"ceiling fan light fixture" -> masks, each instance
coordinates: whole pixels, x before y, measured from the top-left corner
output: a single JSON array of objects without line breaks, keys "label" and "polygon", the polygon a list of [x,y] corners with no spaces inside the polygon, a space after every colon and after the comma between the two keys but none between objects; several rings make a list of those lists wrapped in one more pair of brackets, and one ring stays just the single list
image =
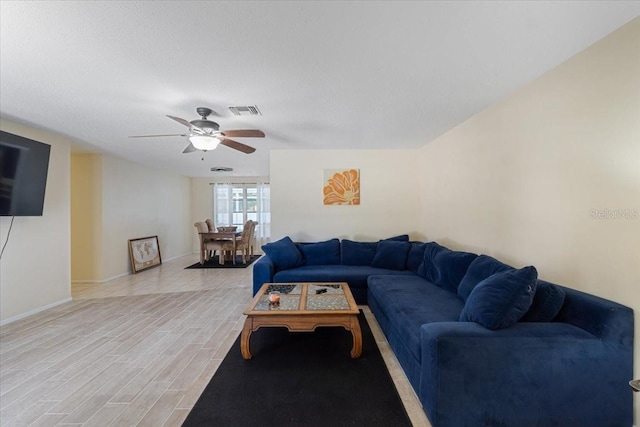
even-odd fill
[{"label": "ceiling fan light fixture", "polygon": [[196,149],[206,151],[212,150],[216,148],[219,144],[221,140],[213,136],[207,135],[190,135],[188,139],[193,145]]}]

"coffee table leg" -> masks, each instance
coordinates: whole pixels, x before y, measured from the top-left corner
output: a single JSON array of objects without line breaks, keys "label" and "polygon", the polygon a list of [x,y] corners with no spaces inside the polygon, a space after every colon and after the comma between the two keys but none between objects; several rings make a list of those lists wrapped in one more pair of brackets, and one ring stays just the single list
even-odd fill
[{"label": "coffee table leg", "polygon": [[252,357],[250,350],[250,338],[252,331],[252,318],[247,317],[245,321],[243,329],[241,333],[241,342],[240,344],[242,357],[246,360],[250,360]]},{"label": "coffee table leg", "polygon": [[360,358],[362,351],[362,337],[360,325],[357,316],[352,316],[351,323],[351,331],[353,339],[353,347],[351,351],[351,358]]}]

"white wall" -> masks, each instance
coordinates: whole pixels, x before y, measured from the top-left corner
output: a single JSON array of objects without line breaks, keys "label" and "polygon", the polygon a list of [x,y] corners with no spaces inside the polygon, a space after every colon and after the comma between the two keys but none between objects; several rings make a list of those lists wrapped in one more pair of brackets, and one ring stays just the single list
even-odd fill
[{"label": "white wall", "polygon": [[[107,155],[88,155],[74,156],[74,169],[78,172],[71,183],[71,158],[69,141],[64,137],[36,130],[26,126],[2,120],[0,126],[4,130],[52,145],[43,217],[16,217],[6,249],[0,261],[0,322],[12,321],[51,306],[70,300],[72,246],[71,241],[71,186],[77,191],[76,196],[81,197],[91,194],[92,202],[74,204],[74,262],[85,261],[91,268],[74,268],[75,280],[102,282],[131,272],[127,241],[132,238],[158,235],[163,260],[171,259],[191,252],[191,182],[188,178],[145,167]],[[0,243],[4,245],[9,231],[10,217],[0,217]],[[86,257],[85,237],[95,244],[95,250]],[[89,175],[93,181],[88,189],[77,184]]]},{"label": "white wall", "polygon": [[[367,241],[372,241],[400,234],[411,234],[411,238],[419,238],[420,205],[417,191],[415,150],[280,150],[270,152],[270,171],[272,223],[272,241],[288,235],[295,241],[317,241],[336,237]],[[347,206],[323,205],[323,171],[325,169],[360,169],[361,197],[360,205]]]},{"label": "white wall", "polygon": [[[69,141],[61,136],[31,129],[25,126],[0,119],[0,128],[5,131],[29,138],[51,145],[50,157],[43,215],[39,217],[15,217],[5,251],[0,262],[0,323],[8,322],[42,309],[70,300],[70,229],[69,184],[70,178],[69,167]],[[11,217],[0,217],[0,246],[5,244],[9,230]]]},{"label": "white wall", "polygon": [[[454,248],[491,254],[515,266],[535,264],[542,278],[625,304],[640,314],[640,19],[636,19],[493,107],[484,111],[422,149],[419,164],[422,201],[422,230],[431,239],[444,242]],[[640,377],[640,329],[635,323],[635,378]],[[635,393],[635,425],[640,427],[639,396]]]},{"label": "white wall", "polygon": [[190,253],[192,228],[191,217],[191,184],[189,178],[146,167],[111,156],[103,155],[101,187],[102,200],[101,221],[102,274],[101,281],[131,272],[131,268],[128,250],[128,239],[158,235],[162,259],[167,260]]},{"label": "white wall", "polygon": [[204,178],[191,178],[191,204],[192,216],[190,224],[191,240],[191,248],[192,252],[198,252],[200,246],[199,237],[194,226],[194,222],[203,222],[207,219],[213,219],[213,195],[210,183],[212,180]]}]

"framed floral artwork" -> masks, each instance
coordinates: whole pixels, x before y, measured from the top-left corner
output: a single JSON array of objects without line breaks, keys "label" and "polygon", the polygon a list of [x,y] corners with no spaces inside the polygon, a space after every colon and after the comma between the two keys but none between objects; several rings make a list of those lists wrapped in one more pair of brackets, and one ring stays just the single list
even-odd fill
[{"label": "framed floral artwork", "polygon": [[147,237],[128,240],[129,246],[129,253],[133,272],[136,273],[142,270],[158,265],[162,264],[157,235]]},{"label": "framed floral artwork", "polygon": [[360,174],[359,169],[324,169],[323,205],[360,205]]}]

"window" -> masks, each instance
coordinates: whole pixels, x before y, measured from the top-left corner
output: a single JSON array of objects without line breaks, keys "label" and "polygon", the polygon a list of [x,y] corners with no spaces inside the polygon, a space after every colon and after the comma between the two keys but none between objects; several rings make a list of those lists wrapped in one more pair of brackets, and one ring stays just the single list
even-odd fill
[{"label": "window", "polygon": [[235,225],[241,227],[249,220],[256,221],[258,224],[255,231],[255,237],[259,246],[269,241],[270,233],[270,188],[268,183],[233,184],[221,183],[217,183],[213,186],[214,190],[214,216],[215,226]]}]

